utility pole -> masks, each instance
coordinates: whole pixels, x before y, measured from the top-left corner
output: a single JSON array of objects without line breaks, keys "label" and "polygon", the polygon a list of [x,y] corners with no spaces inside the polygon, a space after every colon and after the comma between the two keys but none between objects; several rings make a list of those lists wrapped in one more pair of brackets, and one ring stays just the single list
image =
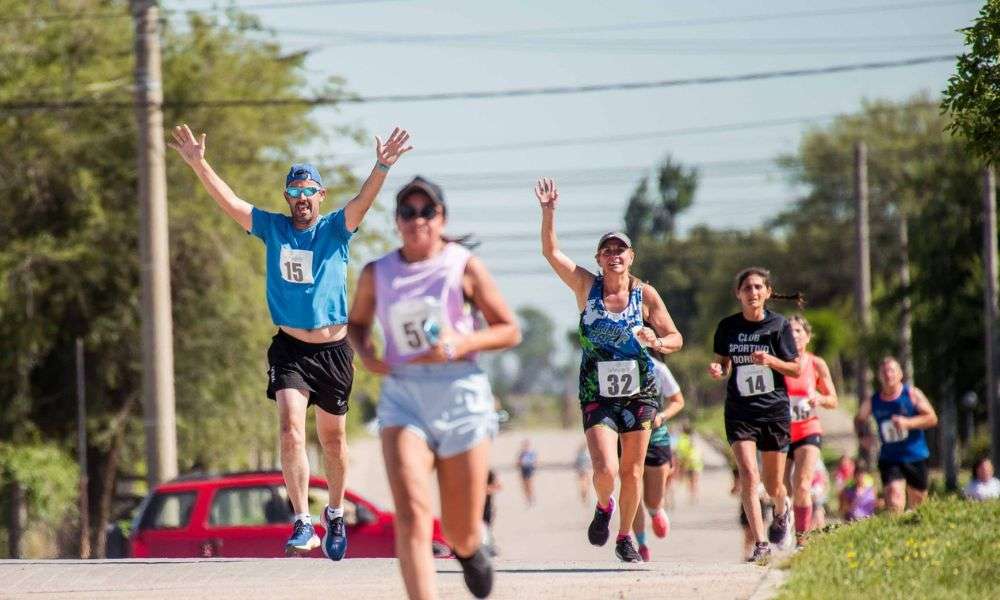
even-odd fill
[{"label": "utility pole", "polygon": [[138,162],[140,209],[140,232],[143,380],[144,427],[146,435],[148,482],[152,486],[177,476],[177,463],[169,258],[162,111],[161,64],[157,0],[129,0],[135,27],[135,98],[138,129]]},{"label": "utility pole", "polygon": [[77,412],[77,426],[78,434],[77,445],[79,472],[79,500],[80,522],[80,559],[89,559],[91,554],[90,541],[89,508],[89,482],[87,452],[86,412],[84,346],[82,338],[76,338],[75,350],[76,362]]},{"label": "utility pole", "polygon": [[983,172],[983,210],[984,224],[983,228],[985,280],[984,288],[985,354],[986,378],[986,399],[988,411],[992,456],[994,464],[1000,464],[1000,402],[997,391],[997,356],[998,348],[997,325],[998,303],[997,283],[998,275],[998,263],[996,197],[996,182],[992,165],[988,165]]},{"label": "utility pole", "polygon": [[912,307],[910,289],[911,281],[910,270],[908,236],[908,218],[905,210],[901,205],[898,209],[898,231],[900,255],[899,280],[903,293],[901,305],[900,326],[899,332],[900,362],[903,369],[904,381],[912,385],[913,379],[912,318]]},{"label": "utility pole", "polygon": [[[863,340],[871,333],[872,322],[871,313],[871,285],[869,231],[869,204],[867,170],[867,148],[863,140],[855,143],[854,168],[854,175],[856,210],[856,226],[855,230],[856,240],[856,262],[855,297],[858,320],[860,324]],[[865,349],[863,344],[859,354],[856,372],[856,387],[859,405],[871,396],[870,380],[871,374]]]}]

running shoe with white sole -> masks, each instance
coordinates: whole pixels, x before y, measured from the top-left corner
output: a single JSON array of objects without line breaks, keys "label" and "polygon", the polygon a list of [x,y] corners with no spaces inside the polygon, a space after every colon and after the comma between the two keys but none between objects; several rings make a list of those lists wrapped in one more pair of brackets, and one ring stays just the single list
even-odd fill
[{"label": "running shoe with white sole", "polygon": [[615,555],[623,562],[642,562],[643,558],[635,548],[632,542],[631,536],[629,536],[616,541]]},{"label": "running shoe with white sole", "polygon": [[466,585],[470,592],[477,598],[487,598],[492,590],[494,573],[492,561],[481,546],[471,557],[465,558],[455,555],[462,569]]},{"label": "running shoe with white sole", "polygon": [[609,526],[611,518],[615,510],[615,503],[612,497],[607,512],[598,507],[595,509],[595,513],[591,523],[588,529],[588,538],[591,544],[595,546],[601,546],[605,545],[609,537]]},{"label": "running shoe with white sole", "polygon": [[764,564],[770,559],[771,553],[771,548],[767,542],[760,542],[755,545],[751,555],[747,560],[748,563],[755,563]]},{"label": "running shoe with white sole", "polygon": [[320,540],[316,533],[312,524],[301,520],[296,520],[293,526],[293,533],[286,543],[285,551],[286,555],[301,554],[306,554],[320,545]]},{"label": "running shoe with white sole", "polygon": [[791,511],[790,509],[791,505],[790,501],[786,498],[785,503],[785,511],[780,515],[775,514],[768,529],[768,538],[771,543],[781,547],[784,543],[789,531],[789,518]]},{"label": "running shoe with white sole", "polygon": [[668,535],[670,524],[669,519],[665,511],[661,508],[652,516],[651,521],[652,529],[655,535],[659,538],[664,538]]}]

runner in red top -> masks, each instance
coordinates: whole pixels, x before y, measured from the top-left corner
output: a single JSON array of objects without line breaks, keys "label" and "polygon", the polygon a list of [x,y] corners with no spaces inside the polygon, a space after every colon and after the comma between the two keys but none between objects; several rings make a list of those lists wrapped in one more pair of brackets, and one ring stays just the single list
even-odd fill
[{"label": "runner in red top", "polygon": [[804,545],[804,536],[811,526],[812,510],[811,486],[817,462],[820,458],[820,451],[822,431],[817,412],[818,407],[833,409],[837,407],[837,397],[833,381],[828,367],[824,360],[806,350],[811,338],[811,326],[803,316],[797,315],[788,318],[800,358],[801,370],[799,377],[785,377],[791,412],[791,442],[789,450],[791,460],[787,461],[785,474],[786,484],[793,492],[793,502],[797,547]]}]

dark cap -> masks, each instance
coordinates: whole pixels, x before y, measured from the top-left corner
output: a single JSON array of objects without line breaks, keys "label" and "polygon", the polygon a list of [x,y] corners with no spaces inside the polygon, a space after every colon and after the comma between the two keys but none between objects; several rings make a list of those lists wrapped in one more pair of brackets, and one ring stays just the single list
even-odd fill
[{"label": "dark cap", "polygon": [[425,194],[435,203],[445,207],[445,200],[443,192],[439,186],[420,176],[416,176],[408,183],[401,188],[397,194],[396,199],[397,206],[411,194],[415,192],[420,192]]},{"label": "dark cap", "polygon": [[321,177],[317,169],[312,164],[301,164],[297,163],[292,165],[286,177],[286,186],[294,180],[312,180],[321,186],[323,185]]},{"label": "dark cap", "polygon": [[630,239],[625,233],[614,231],[612,232],[608,232],[600,237],[597,247],[598,251],[608,240],[616,239],[622,242],[626,247],[631,249],[633,247]]}]

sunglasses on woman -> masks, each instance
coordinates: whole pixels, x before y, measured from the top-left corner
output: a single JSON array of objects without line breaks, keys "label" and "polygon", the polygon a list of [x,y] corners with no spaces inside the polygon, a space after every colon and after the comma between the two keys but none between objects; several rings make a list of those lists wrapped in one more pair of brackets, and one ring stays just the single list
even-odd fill
[{"label": "sunglasses on woman", "polygon": [[433,219],[438,213],[438,208],[434,203],[429,203],[418,209],[408,204],[402,204],[397,209],[397,215],[401,220],[408,221],[421,217],[427,220]]},{"label": "sunglasses on woman", "polygon": [[311,197],[319,192],[319,188],[313,187],[307,187],[303,188],[297,187],[287,187],[285,191],[290,198],[296,199],[302,196],[307,198]]}]

